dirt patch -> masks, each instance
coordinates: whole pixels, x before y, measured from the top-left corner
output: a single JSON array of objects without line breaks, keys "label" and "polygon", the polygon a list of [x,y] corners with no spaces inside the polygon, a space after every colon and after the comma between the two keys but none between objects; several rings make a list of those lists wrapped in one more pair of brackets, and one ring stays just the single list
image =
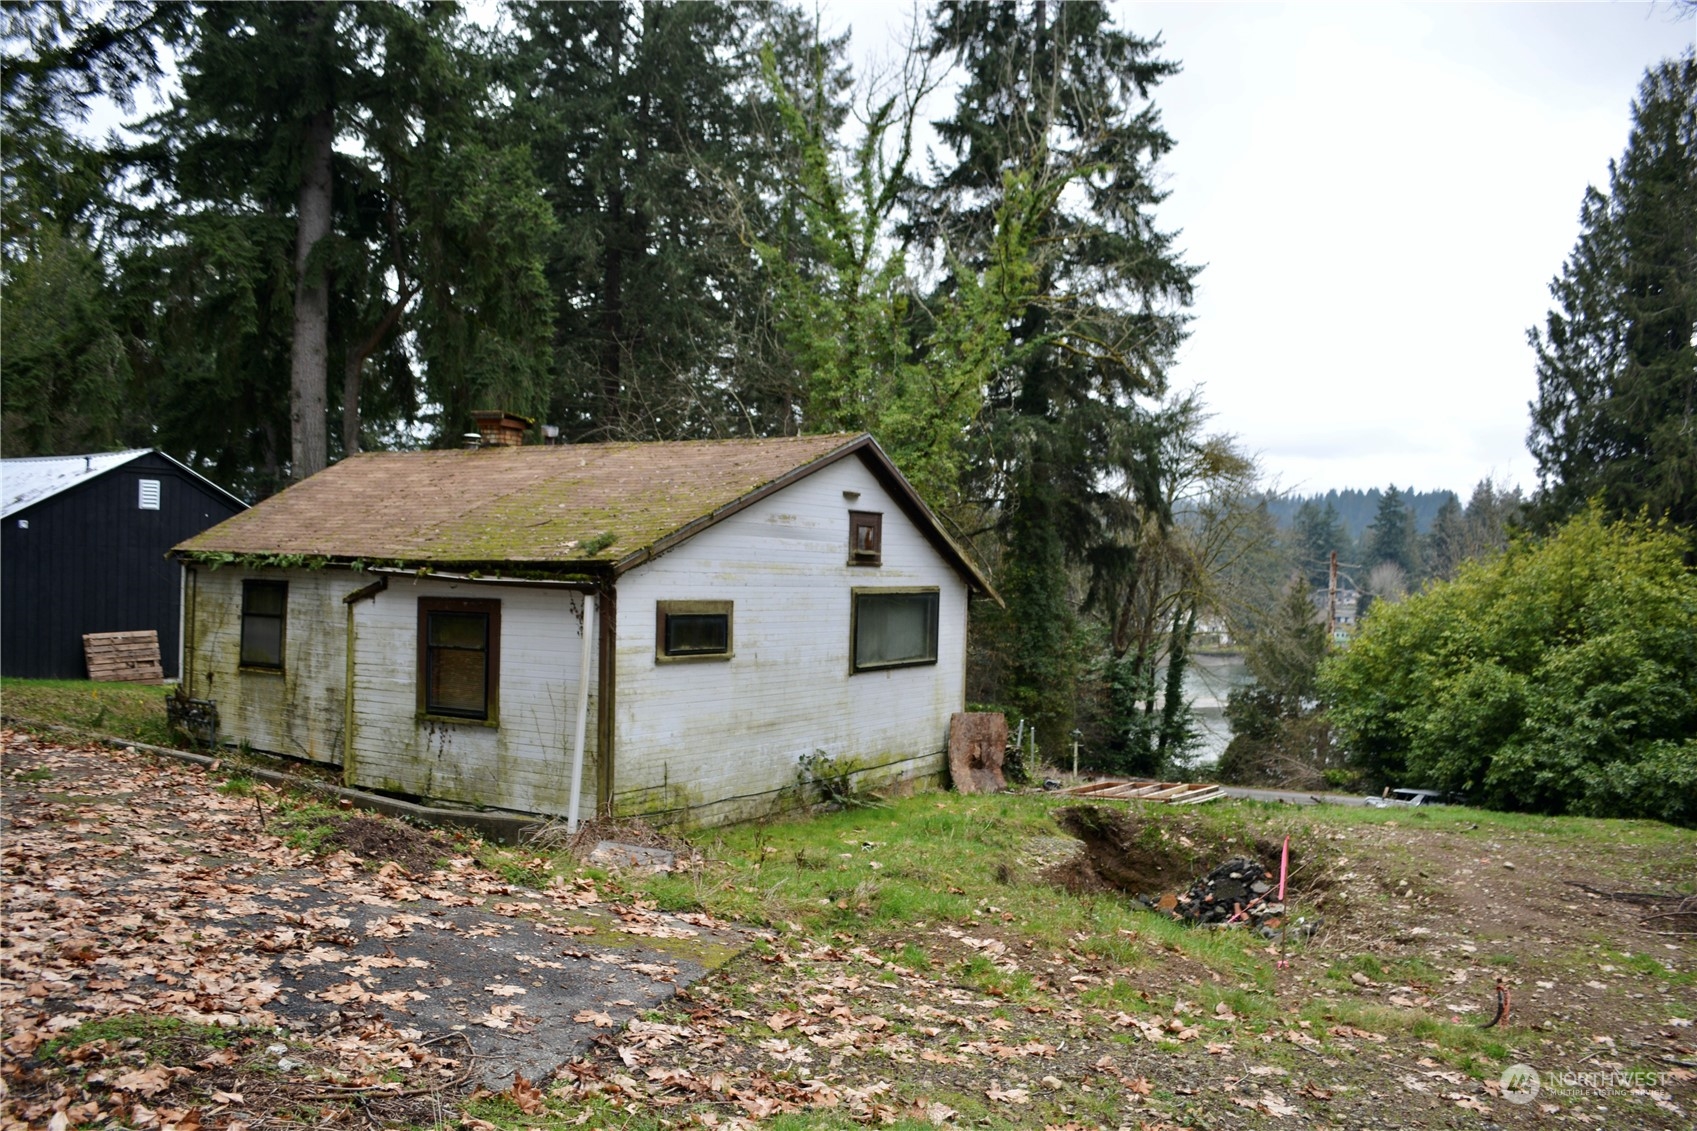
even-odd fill
[{"label": "dirt patch", "polygon": [[356,814],[337,823],[325,839],[326,851],[346,850],[362,860],[375,864],[394,862],[410,873],[421,874],[431,872],[440,860],[455,854],[455,847],[441,832],[421,830],[398,820]]},{"label": "dirt patch", "polygon": [[[1201,875],[1225,858],[1244,854],[1244,845],[1228,842],[1206,831],[1199,821],[1148,820],[1135,810],[1084,805],[1058,810],[1055,818],[1062,828],[1082,842],[1082,850],[1076,857],[1051,869],[1045,878],[1072,892],[1114,890],[1136,896],[1157,896],[1164,892],[1185,890]],[[1259,837],[1250,845],[1257,860],[1276,869],[1281,849],[1280,841]],[[1302,848],[1293,843],[1290,862],[1294,874],[1301,864]]]},{"label": "dirt patch", "polygon": [[1097,806],[1076,806],[1056,812],[1057,824],[1082,842],[1083,850],[1071,860],[1056,867],[1048,878],[1071,891],[1111,889],[1131,894],[1146,894],[1186,886],[1195,874],[1200,858],[1194,838],[1156,823],[1143,821],[1130,812]]}]

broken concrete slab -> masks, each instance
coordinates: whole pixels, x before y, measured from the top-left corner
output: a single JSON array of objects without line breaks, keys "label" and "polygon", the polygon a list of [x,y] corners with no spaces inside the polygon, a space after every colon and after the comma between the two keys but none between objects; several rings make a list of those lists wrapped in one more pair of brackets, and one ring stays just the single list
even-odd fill
[{"label": "broken concrete slab", "polygon": [[[334,915],[347,922],[346,935],[305,950],[294,948],[283,954],[284,976],[271,1008],[286,1027],[309,1035],[357,1026],[372,1012],[383,1012],[399,1025],[416,1027],[434,1039],[459,1033],[483,1084],[500,1087],[518,1073],[532,1080],[546,1080],[562,1065],[583,1054],[597,1034],[618,1030],[632,1017],[657,1006],[708,971],[709,965],[654,948],[596,945],[581,938],[562,938],[558,928],[524,915],[498,917],[479,907],[447,907],[426,898],[403,906],[402,911],[343,903],[318,905],[297,899],[288,902],[288,911]],[[253,902],[264,911],[233,923],[261,938],[277,926],[279,915],[262,887]],[[727,932],[700,932],[712,941],[699,949],[703,957],[722,946],[734,953],[742,944]]]},{"label": "broken concrete slab", "polygon": [[646,873],[671,872],[676,864],[676,853],[663,849],[604,840],[597,843],[593,850],[584,858],[586,863],[616,871],[632,871]]}]

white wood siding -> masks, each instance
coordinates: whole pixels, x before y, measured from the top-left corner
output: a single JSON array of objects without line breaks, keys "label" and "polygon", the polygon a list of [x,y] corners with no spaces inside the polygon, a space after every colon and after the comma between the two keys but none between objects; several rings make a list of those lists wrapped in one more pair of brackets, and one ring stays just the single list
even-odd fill
[{"label": "white wood siding", "polygon": [[[935,550],[859,460],[849,457],[750,507],[621,578],[618,599],[614,809],[618,814],[676,812],[692,821],[710,821],[757,815],[783,803],[802,756],[820,750],[887,778],[941,773],[949,716],[963,707],[967,592],[959,574]],[[938,664],[856,674],[850,672],[851,589],[870,587],[937,587],[940,592]],[[656,600],[733,600],[734,658],[727,662],[655,663]],[[883,512],[882,566],[848,566],[849,510]]]},{"label": "white wood siding", "polygon": [[[582,595],[565,589],[390,577],[388,589],[355,605],[355,704],[353,755],[344,773],[350,785],[526,812],[562,815],[568,812],[582,626]],[[418,599],[428,597],[501,601],[498,725],[433,721],[418,718]],[[594,651],[580,814],[591,817],[596,809]]]},{"label": "white wood siding", "polygon": [[[248,743],[253,749],[334,764],[342,761],[345,675],[345,628],[342,595],[370,581],[369,576],[341,570],[211,568],[197,565],[185,581],[185,608],[188,693],[217,702],[222,740]],[[287,581],[283,672],[279,673],[239,668],[243,580]]]}]

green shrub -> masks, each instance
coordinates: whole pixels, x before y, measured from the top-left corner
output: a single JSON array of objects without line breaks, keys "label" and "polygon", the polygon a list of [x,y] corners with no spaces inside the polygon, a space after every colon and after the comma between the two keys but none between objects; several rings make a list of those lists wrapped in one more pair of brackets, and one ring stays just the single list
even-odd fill
[{"label": "green shrub", "polygon": [[1522,541],[1494,560],[1465,566],[1453,582],[1439,583],[1400,604],[1377,604],[1348,651],[1325,663],[1321,683],[1335,725],[1360,767],[1379,783],[1460,790],[1489,807],[1600,816],[1648,817],[1697,825],[1697,646],[1697,577],[1683,565],[1684,540],[1644,520],[1607,524],[1595,507],[1541,541]]}]

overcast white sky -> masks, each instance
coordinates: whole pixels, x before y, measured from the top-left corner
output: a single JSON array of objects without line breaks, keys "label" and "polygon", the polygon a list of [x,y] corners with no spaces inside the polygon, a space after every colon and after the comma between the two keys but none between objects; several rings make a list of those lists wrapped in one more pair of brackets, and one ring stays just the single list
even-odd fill
[{"label": "overcast white sky", "polygon": [[[1221,431],[1234,433],[1283,487],[1301,492],[1388,485],[1467,492],[1482,476],[1533,487],[1536,471],[1524,443],[1535,379],[1525,332],[1549,309],[1547,285],[1573,247],[1584,187],[1606,184],[1608,162],[1624,151],[1632,101],[1645,67],[1690,47],[1697,25],[1665,4],[1626,3],[1449,5],[1120,3],[1119,24],[1143,36],[1159,35],[1184,72],[1158,89],[1155,100],[1178,147],[1162,166],[1170,196],[1157,213],[1201,273],[1192,333],[1173,376],[1180,387],[1200,386]],[[890,53],[912,6],[902,0],[840,0],[822,6],[827,27],[853,27],[855,57]]]}]

